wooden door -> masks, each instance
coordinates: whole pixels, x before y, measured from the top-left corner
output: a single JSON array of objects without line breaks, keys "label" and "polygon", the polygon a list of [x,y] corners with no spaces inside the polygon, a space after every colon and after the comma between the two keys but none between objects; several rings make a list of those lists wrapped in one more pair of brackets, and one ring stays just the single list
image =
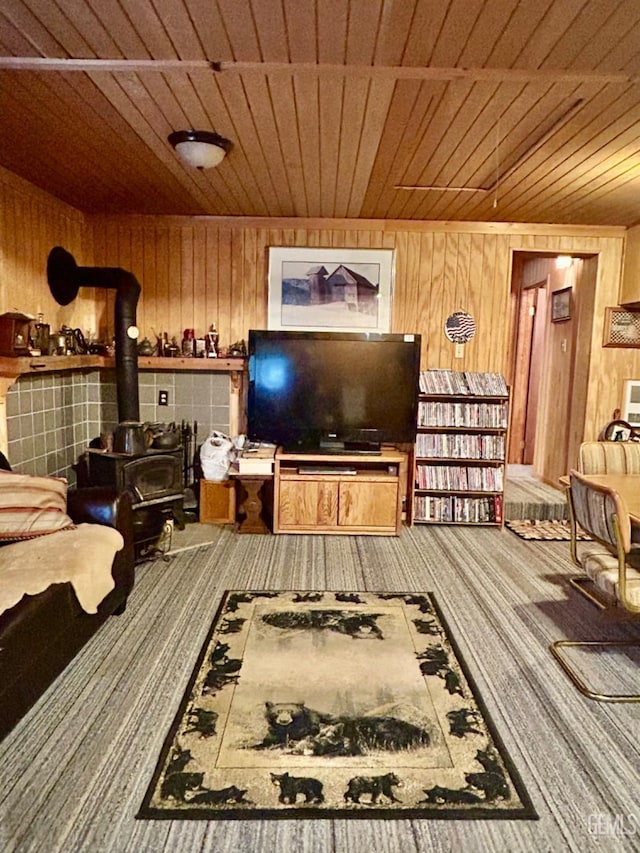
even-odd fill
[{"label": "wooden door", "polygon": [[511,463],[522,464],[523,460],[525,437],[525,427],[527,416],[527,404],[529,389],[529,373],[535,312],[535,292],[537,288],[526,288],[520,294],[517,328],[517,336],[513,386],[512,391],[509,446],[507,462]]},{"label": "wooden door", "polygon": [[522,464],[527,465],[533,465],[537,428],[537,418],[539,406],[539,397],[544,356],[544,347],[547,313],[547,295],[546,286],[532,288],[534,292],[534,310],[529,367],[528,386],[524,432],[524,442]]}]

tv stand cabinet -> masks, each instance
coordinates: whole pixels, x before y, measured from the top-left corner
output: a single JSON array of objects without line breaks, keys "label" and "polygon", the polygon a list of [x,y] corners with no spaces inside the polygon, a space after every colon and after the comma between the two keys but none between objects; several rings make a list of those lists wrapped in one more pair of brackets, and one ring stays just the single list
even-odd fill
[{"label": "tv stand cabinet", "polygon": [[312,533],[352,535],[399,535],[402,521],[402,502],[408,467],[408,455],[392,447],[383,447],[378,455],[305,453],[286,452],[280,449],[276,452],[274,475],[274,533]]}]

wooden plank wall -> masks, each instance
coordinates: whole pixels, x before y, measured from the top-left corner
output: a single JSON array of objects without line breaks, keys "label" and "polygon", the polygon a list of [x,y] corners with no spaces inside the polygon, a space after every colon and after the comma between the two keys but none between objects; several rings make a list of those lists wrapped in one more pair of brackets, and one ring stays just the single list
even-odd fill
[{"label": "wooden plank wall", "polygon": [[[142,335],[154,339],[154,334],[166,331],[180,341],[183,329],[193,327],[199,335],[214,321],[217,325],[222,346],[246,337],[250,328],[266,327],[268,246],[384,248],[395,249],[395,275],[391,331],[421,333],[423,341],[422,367],[445,367],[457,370],[499,371],[512,378],[512,320],[515,304],[509,288],[514,251],[535,251],[599,256],[592,337],[586,346],[590,361],[580,365],[581,396],[586,397],[585,437],[596,437],[622,396],[622,379],[640,375],[640,351],[601,349],[603,307],[617,302],[624,232],[619,229],[598,229],[458,223],[381,222],[342,220],[243,220],[200,218],[90,217],[89,226],[96,265],[119,265],[135,273],[143,287],[137,316]],[[455,310],[466,310],[476,319],[477,331],[459,359],[443,331],[445,319]],[[548,400],[541,400],[541,417],[550,435],[572,429],[564,414],[560,418],[550,389]],[[554,469],[548,479],[554,480],[556,466],[552,441],[547,444],[551,456],[535,461],[540,470]],[[567,360],[552,369],[562,371]],[[570,381],[562,377],[563,388]]]},{"label": "wooden plank wall", "polygon": [[76,300],[66,307],[59,306],[50,294],[46,276],[46,264],[49,251],[54,245],[62,245],[73,254],[80,265],[91,263],[91,255],[87,256],[86,238],[87,232],[84,215],[0,167],[0,312],[17,311],[36,316],[41,312],[53,331],[65,325],[86,331],[97,329],[105,300],[102,294],[81,289]]},{"label": "wooden plank wall", "polygon": [[[86,217],[6,172],[0,172],[0,211],[2,230],[0,237],[0,310],[43,311],[54,329],[65,323],[108,339],[113,333],[113,292],[105,294],[86,288],[66,309],[56,305],[49,294],[44,271],[49,249],[59,243],[72,251],[80,264],[118,266],[134,273],[143,287],[137,315],[142,337],[166,331],[180,339],[184,328],[194,328],[200,334],[214,321],[218,326],[222,346],[246,337],[249,329],[266,325],[268,246],[387,248],[395,250],[395,276],[391,330],[417,332],[423,336],[423,367],[446,367],[458,370],[490,370],[502,372],[511,380],[513,298],[509,290],[514,251],[598,255],[592,325],[580,333],[591,341],[580,347],[589,364],[580,363],[580,381],[585,383],[586,413],[584,438],[594,438],[621,402],[623,380],[640,377],[640,350],[601,348],[604,307],[617,304],[624,237],[623,229],[508,224],[349,220],[279,220],[194,217]],[[445,318],[455,310],[467,310],[476,319],[477,333],[458,359],[443,332]],[[551,397],[541,405],[547,435],[572,427],[555,413]],[[542,472],[548,465],[544,458],[538,463]]]},{"label": "wooden plank wall", "polygon": [[[270,227],[264,223],[233,224],[232,220],[148,218],[112,218],[94,217],[90,219],[95,264],[118,265],[131,270],[143,285],[137,316],[142,336],[151,337],[165,331],[181,340],[183,329],[194,327],[198,335],[215,321],[223,345],[247,336],[249,328],[265,328],[267,312],[268,246],[303,246],[395,249],[395,277],[393,298],[392,331],[420,332],[423,336],[423,366],[506,371],[505,350],[508,333],[510,245],[508,236],[469,230],[420,229],[420,224],[392,227],[385,223],[327,222],[312,226]],[[479,333],[465,348],[463,359],[454,359],[454,346],[446,340],[443,330],[445,319],[455,310],[467,310],[475,317]]]}]

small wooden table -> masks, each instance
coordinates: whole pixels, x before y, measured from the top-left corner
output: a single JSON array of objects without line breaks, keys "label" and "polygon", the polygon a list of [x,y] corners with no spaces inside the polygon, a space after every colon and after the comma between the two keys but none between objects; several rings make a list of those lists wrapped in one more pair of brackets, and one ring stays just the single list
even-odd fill
[{"label": "small wooden table", "polygon": [[271,532],[264,516],[266,511],[270,515],[269,501],[265,499],[264,491],[271,486],[273,479],[273,474],[257,474],[253,475],[231,472],[229,476],[236,482],[237,490],[237,515],[245,517],[240,519],[237,530],[238,533],[256,533],[263,534]]}]

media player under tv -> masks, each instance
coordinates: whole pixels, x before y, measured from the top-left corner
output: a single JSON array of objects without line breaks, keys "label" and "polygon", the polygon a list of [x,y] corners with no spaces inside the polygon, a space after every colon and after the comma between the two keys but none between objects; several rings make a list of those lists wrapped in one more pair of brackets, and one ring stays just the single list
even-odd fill
[{"label": "media player under tv", "polygon": [[356,475],[357,471],[356,468],[349,466],[333,466],[311,465],[307,465],[303,466],[298,466],[298,474],[328,475],[332,474],[337,475]]}]

